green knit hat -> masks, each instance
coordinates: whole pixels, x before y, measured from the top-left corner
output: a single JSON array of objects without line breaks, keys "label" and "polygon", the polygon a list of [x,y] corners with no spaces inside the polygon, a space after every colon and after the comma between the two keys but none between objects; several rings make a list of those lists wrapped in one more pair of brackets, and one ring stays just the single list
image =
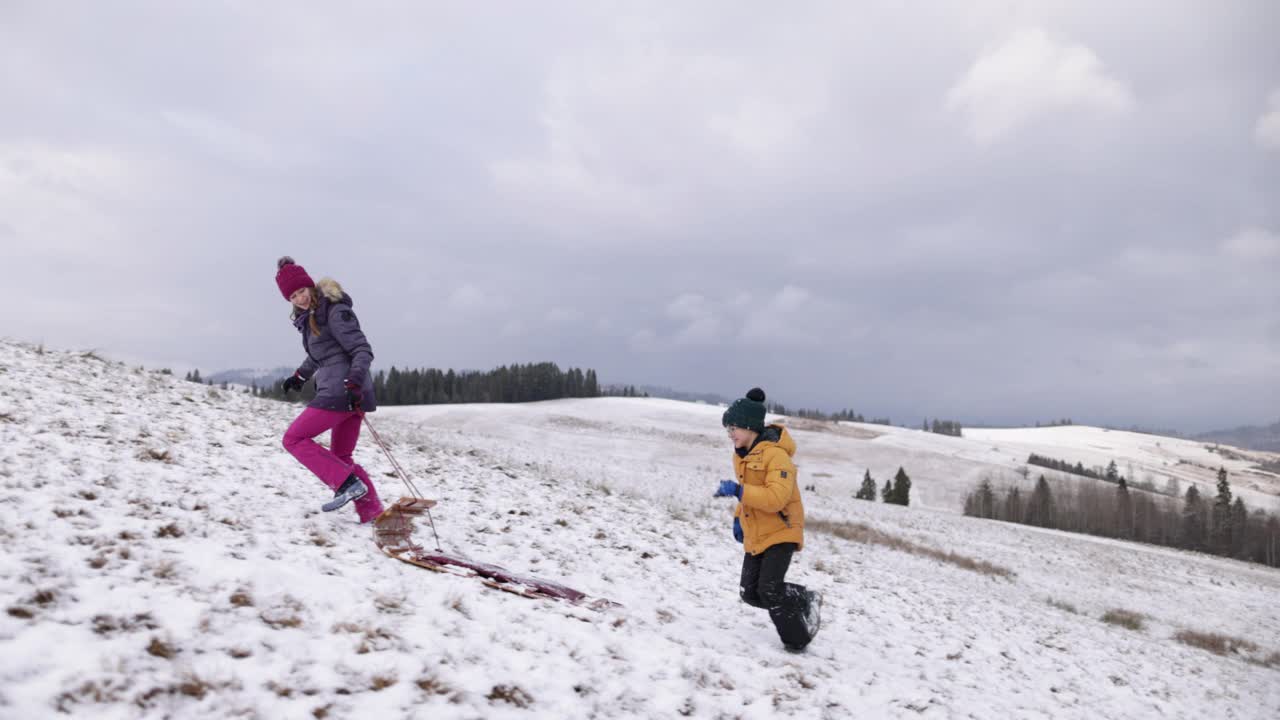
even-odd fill
[{"label": "green knit hat", "polygon": [[759,388],[753,388],[746,393],[746,397],[735,400],[724,413],[722,419],[722,425],[738,427],[752,430],[756,432],[762,432],[765,428],[765,420],[766,410],[764,402],[766,398],[764,391]]}]

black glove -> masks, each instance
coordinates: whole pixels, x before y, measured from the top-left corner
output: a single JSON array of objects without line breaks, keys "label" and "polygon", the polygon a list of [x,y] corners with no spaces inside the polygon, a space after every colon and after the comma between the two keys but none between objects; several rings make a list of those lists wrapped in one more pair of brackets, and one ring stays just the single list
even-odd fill
[{"label": "black glove", "polygon": [[290,391],[301,391],[302,388],[306,381],[301,377],[299,373],[295,372],[293,375],[285,379],[282,383],[284,391],[286,394]]},{"label": "black glove", "polygon": [[362,386],[353,382],[349,378],[344,380],[344,385],[346,392],[350,410],[355,411],[360,410],[362,399]]}]

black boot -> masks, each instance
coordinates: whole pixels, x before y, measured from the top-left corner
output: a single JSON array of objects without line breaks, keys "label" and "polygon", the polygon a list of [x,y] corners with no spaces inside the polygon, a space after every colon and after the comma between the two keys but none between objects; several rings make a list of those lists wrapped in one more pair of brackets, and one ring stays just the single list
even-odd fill
[{"label": "black boot", "polygon": [[357,475],[351,474],[336,492],[333,499],[321,507],[324,512],[331,512],[339,509],[349,502],[360,499],[367,493],[367,488]]}]

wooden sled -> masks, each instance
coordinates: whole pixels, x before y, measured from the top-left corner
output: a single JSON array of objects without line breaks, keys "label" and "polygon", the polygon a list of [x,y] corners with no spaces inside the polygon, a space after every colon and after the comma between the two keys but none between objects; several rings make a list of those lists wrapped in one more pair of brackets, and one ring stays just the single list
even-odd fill
[{"label": "wooden sled", "polygon": [[430,508],[436,506],[436,501],[422,498],[402,497],[380,515],[374,522],[373,530],[375,543],[385,554],[407,563],[433,571],[464,577],[476,577],[489,587],[529,598],[540,598],[561,601],[595,610],[602,610],[619,605],[606,599],[594,598],[568,586],[534,577],[517,574],[498,566],[472,560],[456,554],[430,550],[414,540],[414,519],[428,514]]}]

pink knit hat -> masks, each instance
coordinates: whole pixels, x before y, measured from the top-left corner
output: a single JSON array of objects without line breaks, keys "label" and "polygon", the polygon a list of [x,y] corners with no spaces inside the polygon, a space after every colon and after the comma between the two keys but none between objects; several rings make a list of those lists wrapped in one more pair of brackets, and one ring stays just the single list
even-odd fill
[{"label": "pink knit hat", "polygon": [[283,256],[278,261],[278,271],[275,279],[279,289],[286,300],[289,300],[293,293],[302,288],[313,287],[314,283],[303,267],[296,264],[290,256]]}]

